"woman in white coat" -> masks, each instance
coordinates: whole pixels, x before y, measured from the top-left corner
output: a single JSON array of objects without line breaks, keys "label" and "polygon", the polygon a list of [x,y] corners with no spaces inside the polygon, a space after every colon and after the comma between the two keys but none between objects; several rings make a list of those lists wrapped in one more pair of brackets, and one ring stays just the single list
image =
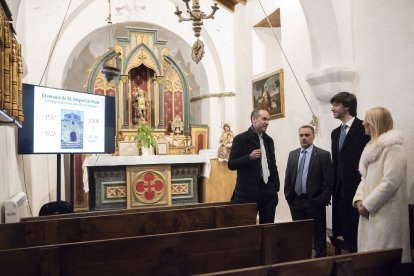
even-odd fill
[{"label": "woman in white coat", "polygon": [[360,159],[359,168],[362,178],[353,200],[353,205],[357,208],[360,215],[358,231],[358,252],[398,247],[403,249],[402,263],[411,263],[407,185],[407,162],[402,143],[402,136],[400,131],[393,129],[393,120],[389,111],[382,107],[374,107],[366,112],[364,123],[365,133],[371,137],[370,141],[365,147]]}]

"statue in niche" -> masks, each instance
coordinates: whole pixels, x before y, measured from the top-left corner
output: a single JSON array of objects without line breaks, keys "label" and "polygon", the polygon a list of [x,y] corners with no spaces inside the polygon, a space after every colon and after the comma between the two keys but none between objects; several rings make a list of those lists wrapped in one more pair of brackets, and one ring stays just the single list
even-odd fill
[{"label": "statue in niche", "polygon": [[180,115],[177,114],[174,119],[171,123],[171,128],[174,135],[179,135],[183,133],[183,123],[181,118]]},{"label": "statue in niche", "polygon": [[229,155],[233,140],[234,136],[234,134],[231,130],[229,124],[225,123],[223,126],[223,131],[219,141],[218,157],[218,161],[222,162],[224,161],[228,162]]},{"label": "statue in niche", "polygon": [[134,122],[138,123],[146,123],[147,121],[146,115],[147,105],[147,101],[145,97],[144,92],[141,88],[135,89],[134,96],[135,99],[134,102]]}]

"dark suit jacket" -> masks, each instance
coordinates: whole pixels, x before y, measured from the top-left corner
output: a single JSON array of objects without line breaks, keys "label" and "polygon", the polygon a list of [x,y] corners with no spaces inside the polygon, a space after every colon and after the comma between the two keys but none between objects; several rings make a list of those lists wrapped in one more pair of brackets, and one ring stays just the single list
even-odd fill
[{"label": "dark suit jacket", "polygon": [[[343,234],[342,232],[337,226],[338,215],[337,214],[337,208],[342,208],[349,211],[348,216],[350,219],[349,224],[345,227],[357,228],[358,220],[358,215],[354,208],[352,208],[352,201],[361,178],[358,168],[360,157],[365,146],[368,142],[370,138],[365,133],[361,119],[355,118],[353,123],[345,139],[341,150],[339,152],[339,146],[340,126],[332,131],[331,136],[331,145],[334,173],[333,208],[333,228],[334,236]],[[345,202],[346,206],[337,206],[336,202],[340,196],[343,198],[343,202]],[[342,186],[338,184],[342,182]]]},{"label": "dark suit jacket", "polygon": [[228,161],[228,168],[231,170],[237,170],[237,175],[236,186],[234,192],[234,197],[240,199],[248,200],[253,202],[257,202],[261,192],[276,194],[279,190],[280,185],[275,156],[275,152],[273,139],[265,133],[263,133],[263,138],[266,150],[268,164],[269,168],[270,176],[266,185],[262,185],[262,176],[261,159],[251,160],[249,156],[252,151],[260,148],[260,143],[258,135],[251,126],[248,130],[234,137]]},{"label": "dark suit jacket", "polygon": [[[317,206],[327,206],[330,202],[330,198],[332,193],[333,183],[332,164],[330,152],[314,146],[309,164],[306,186],[308,198]],[[295,187],[299,159],[301,148],[295,150],[290,152],[288,159],[285,175],[285,185],[284,187],[285,197],[290,205],[296,194]]]}]

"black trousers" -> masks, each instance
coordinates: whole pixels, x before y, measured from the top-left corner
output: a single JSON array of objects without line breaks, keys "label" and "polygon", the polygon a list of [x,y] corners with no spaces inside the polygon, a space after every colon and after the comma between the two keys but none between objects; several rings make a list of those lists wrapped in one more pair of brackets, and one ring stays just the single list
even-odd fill
[{"label": "black trousers", "polygon": [[259,222],[260,224],[269,223],[274,223],[275,217],[276,207],[278,203],[278,197],[277,193],[273,194],[261,193],[259,202],[257,202],[258,206],[259,218]]},{"label": "black trousers", "polygon": [[269,193],[263,193],[263,191],[260,195],[259,199],[255,202],[253,200],[247,199],[239,198],[233,194],[231,201],[233,203],[239,204],[242,203],[256,203],[257,205],[259,217],[259,222],[260,224],[269,223],[274,223],[275,217],[276,207],[278,203],[278,197],[277,193],[273,194]]},{"label": "black trousers", "polygon": [[326,236],[326,208],[324,205],[323,207],[314,205],[306,196],[295,196],[294,200],[289,205],[293,221],[299,220],[310,219],[314,219],[313,237],[313,241],[315,252],[315,257],[322,257],[326,256],[326,243],[327,245]]},{"label": "black trousers", "polygon": [[[337,221],[341,230],[342,235],[344,240],[348,247],[350,253],[354,253],[352,252],[357,252],[357,239],[359,215],[356,208],[353,207],[349,202],[345,201],[343,197],[338,197],[336,203],[336,213],[332,215],[337,215]],[[356,225],[356,227],[352,227],[351,225]]]}]

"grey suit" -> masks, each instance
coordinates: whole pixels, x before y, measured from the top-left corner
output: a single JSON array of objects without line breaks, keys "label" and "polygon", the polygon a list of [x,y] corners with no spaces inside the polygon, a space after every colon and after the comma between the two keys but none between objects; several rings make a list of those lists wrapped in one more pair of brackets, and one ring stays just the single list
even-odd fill
[{"label": "grey suit", "polygon": [[298,164],[301,148],[295,150],[290,152],[287,164],[285,176],[285,185],[284,187],[285,197],[289,205],[293,220],[310,219],[314,219],[314,237],[315,257],[319,257],[326,256],[326,212],[325,207],[329,205],[332,192],[333,182],[332,165],[331,156],[329,152],[320,148],[313,146],[312,154],[310,158],[307,177],[306,186],[307,193],[298,197],[295,191],[295,187]]}]

